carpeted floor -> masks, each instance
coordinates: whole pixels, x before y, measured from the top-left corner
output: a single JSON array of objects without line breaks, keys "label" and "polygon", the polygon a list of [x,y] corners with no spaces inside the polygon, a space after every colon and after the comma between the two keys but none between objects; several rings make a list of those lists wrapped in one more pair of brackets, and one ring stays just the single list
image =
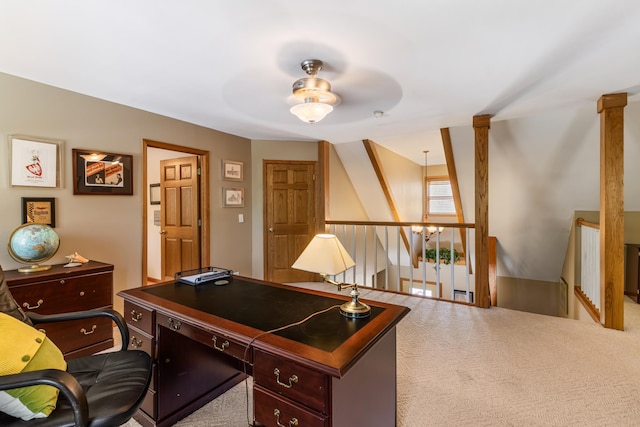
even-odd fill
[{"label": "carpeted floor", "polygon": [[[397,326],[398,402],[398,427],[449,426],[640,426],[640,306],[625,300],[625,332],[609,330],[596,324],[499,308],[485,309],[363,289],[362,298],[389,302],[409,307],[413,311]],[[185,427],[208,426],[241,427],[248,426],[246,384],[242,383],[175,425]],[[299,285],[332,293],[331,287],[318,283]],[[132,420],[124,426],[137,427],[137,423]],[[251,378],[247,387],[251,394]]]}]

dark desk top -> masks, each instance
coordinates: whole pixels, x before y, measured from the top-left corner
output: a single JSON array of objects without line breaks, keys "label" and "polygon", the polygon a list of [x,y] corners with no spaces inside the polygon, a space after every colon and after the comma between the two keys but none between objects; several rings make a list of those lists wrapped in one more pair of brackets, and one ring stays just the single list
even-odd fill
[{"label": "dark desk top", "polygon": [[373,306],[370,317],[362,319],[350,319],[339,314],[339,307],[345,300],[301,292],[295,289],[269,286],[235,277],[227,285],[217,286],[212,282],[196,286],[180,283],[171,283],[155,287],[143,288],[143,291],[197,310],[211,314],[264,331],[268,331],[301,321],[311,314],[333,306],[337,306],[328,312],[320,314],[302,324],[274,333],[278,335],[325,351],[331,352],[382,312],[384,308]]},{"label": "dark desk top", "polygon": [[[234,276],[230,284],[220,286],[209,284],[195,286],[174,282],[163,283],[119,292],[118,296],[132,302],[199,327],[230,338],[258,349],[266,350],[303,364],[335,377],[341,377],[379,340],[395,327],[398,322],[411,310],[406,307],[375,301],[363,300],[372,307],[372,316],[362,319],[349,319],[339,313],[339,305],[351,299],[347,293],[337,295],[239,276]],[[310,314],[332,306],[337,306],[326,313],[321,314],[300,325],[276,333],[264,334],[264,332],[302,320]]]}]

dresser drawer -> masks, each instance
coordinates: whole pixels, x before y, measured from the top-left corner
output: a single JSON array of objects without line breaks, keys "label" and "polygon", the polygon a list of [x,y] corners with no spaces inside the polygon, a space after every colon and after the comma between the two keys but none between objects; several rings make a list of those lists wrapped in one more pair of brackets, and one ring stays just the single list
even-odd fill
[{"label": "dresser drawer", "polygon": [[233,357],[240,360],[244,360],[245,352],[249,363],[251,363],[251,351],[245,351],[247,346],[233,340],[223,334],[218,333],[199,328],[186,323],[181,322],[162,314],[158,314],[158,325],[166,327],[178,333],[210,347],[219,352]]},{"label": "dresser drawer", "polygon": [[113,340],[113,324],[111,319],[102,317],[94,318],[35,325],[36,329],[41,329],[45,331],[48,338],[64,353],[68,353],[96,343],[109,340]]},{"label": "dresser drawer", "polygon": [[329,377],[321,373],[266,352],[256,350],[254,356],[254,382],[259,385],[307,406],[322,413],[328,413],[327,393],[329,381]]},{"label": "dresser drawer", "polygon": [[10,290],[15,300],[24,311],[31,311],[41,314],[50,314],[85,310],[112,305],[112,272],[92,274],[79,277],[67,277],[46,281],[32,283],[28,285],[12,286]]},{"label": "dresser drawer", "polygon": [[124,318],[127,323],[144,332],[151,336],[155,336],[155,312],[128,301],[124,301]]},{"label": "dresser drawer", "polygon": [[308,410],[295,404],[257,385],[254,388],[254,415],[255,421],[266,427],[296,426],[305,427],[328,427],[328,417]]}]

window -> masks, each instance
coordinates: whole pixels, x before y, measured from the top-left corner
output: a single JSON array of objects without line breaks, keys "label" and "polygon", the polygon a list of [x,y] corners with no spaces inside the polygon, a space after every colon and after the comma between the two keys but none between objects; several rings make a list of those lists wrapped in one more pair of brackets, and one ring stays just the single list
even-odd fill
[{"label": "window", "polygon": [[450,182],[447,177],[432,177],[427,179],[427,215],[455,215],[456,213],[452,190]]}]

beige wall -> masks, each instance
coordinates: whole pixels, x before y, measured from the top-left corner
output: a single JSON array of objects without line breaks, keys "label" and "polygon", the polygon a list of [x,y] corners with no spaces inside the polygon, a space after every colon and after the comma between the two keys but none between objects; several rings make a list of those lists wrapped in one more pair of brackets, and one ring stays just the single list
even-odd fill
[{"label": "beige wall", "polygon": [[[251,141],[169,118],[29,81],[0,73],[0,91],[3,101],[0,105],[0,185],[0,243],[4,248],[12,231],[21,224],[21,197],[54,197],[56,201],[56,230],[62,240],[58,254],[48,263],[66,262],[63,256],[76,251],[88,258],[115,264],[115,291],[139,286],[141,281],[142,243],[142,191],[149,191],[142,188],[142,138],[207,150],[211,152],[211,263],[236,269],[243,274],[251,274],[251,260],[249,255],[252,245],[251,220]],[[30,136],[64,140],[62,188],[10,187],[7,137],[11,134],[22,134]],[[73,195],[71,148],[93,149],[133,155],[134,196],[105,196]],[[232,209],[221,207],[221,162],[223,158],[245,162],[245,207]],[[0,251],[0,264],[5,269],[18,268],[20,264],[13,260],[4,249]],[[239,225],[236,215],[241,212],[245,214],[245,223]],[[115,298],[116,308],[121,309],[121,298]]]}]

